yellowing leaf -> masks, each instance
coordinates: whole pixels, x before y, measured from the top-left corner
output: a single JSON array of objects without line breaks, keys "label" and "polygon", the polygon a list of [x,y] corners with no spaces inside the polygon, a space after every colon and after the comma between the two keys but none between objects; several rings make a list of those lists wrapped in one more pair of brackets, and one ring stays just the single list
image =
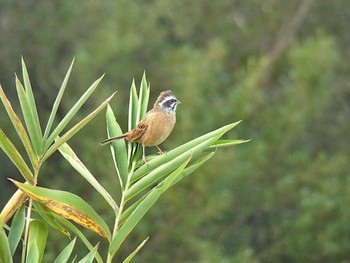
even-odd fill
[{"label": "yellowing leaf", "polygon": [[108,227],[104,220],[103,220],[91,206],[78,196],[68,192],[58,190],[54,190],[20,183],[14,180],[11,180],[16,186],[29,196],[35,200],[43,204],[47,208],[57,214],[68,219],[72,220],[78,224],[95,232],[101,236],[109,240],[110,238],[110,232]]}]

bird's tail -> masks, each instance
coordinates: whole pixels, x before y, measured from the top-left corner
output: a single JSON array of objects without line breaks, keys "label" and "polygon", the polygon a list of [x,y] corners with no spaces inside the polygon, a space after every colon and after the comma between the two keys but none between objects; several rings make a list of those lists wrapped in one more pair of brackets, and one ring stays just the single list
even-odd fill
[{"label": "bird's tail", "polygon": [[101,145],[104,145],[110,143],[112,141],[126,138],[127,136],[127,134],[124,134],[110,138],[107,139],[101,142]]}]

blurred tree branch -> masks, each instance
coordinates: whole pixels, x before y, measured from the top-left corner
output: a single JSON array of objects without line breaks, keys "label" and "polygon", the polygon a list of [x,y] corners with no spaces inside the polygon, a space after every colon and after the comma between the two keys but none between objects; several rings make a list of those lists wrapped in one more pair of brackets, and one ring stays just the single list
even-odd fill
[{"label": "blurred tree branch", "polygon": [[274,45],[271,50],[266,57],[267,61],[266,66],[262,73],[260,81],[258,84],[258,86],[263,88],[269,80],[275,65],[279,59],[280,59],[284,52],[292,41],[297,31],[303,23],[307,16],[312,6],[315,1],[313,0],[303,0],[300,4],[297,10],[291,20],[282,25],[282,27],[278,34]]}]

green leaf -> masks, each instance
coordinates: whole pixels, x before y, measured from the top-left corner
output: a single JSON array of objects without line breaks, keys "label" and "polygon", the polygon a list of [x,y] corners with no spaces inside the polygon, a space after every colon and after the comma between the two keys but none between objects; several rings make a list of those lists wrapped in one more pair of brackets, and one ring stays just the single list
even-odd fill
[{"label": "green leaf", "polygon": [[100,217],[94,209],[80,197],[74,194],[65,191],[55,190],[39,187],[37,187],[17,182],[15,180],[11,180],[14,184],[29,196],[35,200],[43,204],[44,206],[60,216],[70,219],[79,224],[95,232],[105,238],[110,239],[110,232],[108,227],[104,220]]},{"label": "green leaf", "polygon": [[147,196],[137,207],[125,221],[117,233],[110,246],[110,254],[113,256],[117,251],[122,243],[146,213],[155,203],[164,192],[171,186],[173,182],[176,178],[187,165],[191,158],[190,157],[179,167],[165,179],[165,180],[158,184],[158,186],[151,190]]},{"label": "green leaf", "polygon": [[36,155],[36,156],[40,156],[42,148],[42,142],[40,126],[38,127],[34,117],[33,115],[33,111],[32,106],[29,102],[27,96],[23,87],[16,74],[16,86],[19,99],[23,115],[28,132],[30,138],[33,146],[34,151]]},{"label": "green leaf", "polygon": [[36,105],[35,100],[32,89],[28,73],[23,57],[22,58],[22,70],[24,85],[26,93],[27,100],[30,107],[30,109],[33,122],[34,121],[33,125],[35,130],[35,132],[40,139],[39,142],[39,146],[40,151],[39,154],[41,153],[42,147],[42,131],[40,125],[37,108]]},{"label": "green leaf", "polygon": [[38,246],[36,238],[32,243],[31,246],[28,246],[26,261],[26,263],[36,263],[40,262],[40,255]]},{"label": "green leaf", "polygon": [[[13,263],[12,258],[9,243],[8,239],[4,230],[2,226],[0,226],[0,263]],[[0,222],[1,224],[3,223],[1,222]]]},{"label": "green leaf", "polygon": [[249,140],[218,140],[217,142],[213,144],[210,148],[216,148],[229,147],[231,146],[240,144],[245,143],[251,141]]},{"label": "green leaf", "polygon": [[149,99],[150,89],[147,83],[145,71],[144,73],[141,82],[140,93],[139,97],[138,112],[138,121],[140,121],[146,113],[147,111],[148,103]]},{"label": "green leaf", "polygon": [[115,202],[111,196],[107,191],[95,178],[81,161],[67,143],[64,143],[59,149],[59,150],[62,155],[82,177],[88,181],[101,195],[113,209],[116,213],[118,207]]},{"label": "green leaf", "polygon": [[85,257],[81,259],[78,263],[92,263],[94,259],[97,252],[98,246],[97,244]]},{"label": "green leaf", "polygon": [[49,148],[45,154],[42,159],[42,161],[44,161],[52,155],[56,150],[73,136],[96,116],[109,102],[113,97],[115,94],[114,92],[110,97],[106,99],[103,103],[87,116],[74,126],[61,137],[58,137],[58,138],[53,145]]},{"label": "green leaf", "polygon": [[[138,116],[137,118],[138,104],[138,97],[136,89],[135,81],[133,80],[130,90],[129,108],[128,119],[128,130],[132,130],[137,124]],[[137,144],[135,143],[128,143],[128,163],[131,167],[132,159],[132,157],[136,150]]]},{"label": "green leaf", "polygon": [[[121,187],[124,190],[128,180],[128,165],[126,147],[124,140],[115,140],[110,143],[110,148],[112,153],[112,157],[117,171]],[[112,110],[108,104],[106,113],[107,129],[108,138],[110,138],[122,134],[121,128],[120,127],[116,120]]]},{"label": "green leaf", "polygon": [[[53,214],[54,217],[60,222],[64,225],[79,237],[88,249],[91,251],[93,248],[92,244],[89,241],[81,231],[73,224],[68,220],[57,215]],[[95,258],[99,263],[103,263],[103,261],[99,253],[97,252],[95,256]]]},{"label": "green leaf", "polygon": [[74,105],[71,109],[61,121],[54,130],[46,141],[44,147],[47,150],[50,146],[72,119],[90,96],[95,90],[100,82],[104,76],[103,74],[99,79],[95,81],[81,97]]},{"label": "green leaf", "polygon": [[134,128],[136,126],[137,122],[137,111],[138,101],[138,97],[136,89],[135,81],[133,80],[130,90],[129,108],[128,121],[128,130],[130,130]]},{"label": "green leaf", "polygon": [[34,169],[38,167],[38,161],[35,154],[31,144],[30,140],[26,131],[22,123],[17,115],[14,111],[10,102],[6,96],[0,84],[0,97],[3,104],[14,127],[26,151]]},{"label": "green leaf", "polygon": [[[28,253],[27,258],[29,259],[33,257],[33,259],[36,258],[39,259],[31,262],[41,262],[46,246],[46,244],[48,233],[47,225],[39,220],[32,220],[30,223],[29,233],[28,240]],[[33,255],[29,254],[33,253]]]},{"label": "green leaf", "polygon": [[70,257],[76,242],[76,236],[61,252],[57,258],[55,259],[54,263],[64,263],[68,262],[69,258]]},{"label": "green leaf", "polygon": [[28,181],[33,183],[33,175],[31,171],[16,148],[2,130],[0,128],[0,147],[6,154],[17,168],[25,179]]},{"label": "green leaf", "polygon": [[212,152],[204,156],[198,160],[194,163],[184,169],[177,178],[173,181],[173,185],[180,181],[180,180],[194,172],[197,169],[212,157],[215,153],[216,152]]},{"label": "green leaf", "polygon": [[[136,181],[142,177],[146,174],[163,164],[169,161],[186,152],[191,150],[198,145],[209,140],[212,142],[205,148],[207,148],[211,145],[221,137],[227,132],[232,129],[240,123],[240,121],[237,122],[233,123],[222,127],[190,141],[170,151],[165,154],[158,156],[151,160],[146,164],[142,166],[137,170],[136,170],[132,176],[132,182]],[[202,152],[205,147],[197,148],[198,152]],[[201,145],[205,146],[206,144]],[[195,159],[195,153],[194,156]]]},{"label": "green leaf", "polygon": [[164,177],[169,174],[173,171],[187,159],[191,156],[192,156],[192,152],[188,151],[180,155],[168,162],[156,168],[148,174],[139,180],[133,185],[129,188],[125,194],[125,200],[127,201],[139,193],[143,190],[155,184],[161,180]]},{"label": "green leaf", "polygon": [[10,230],[8,238],[11,252],[12,257],[13,256],[15,252],[22,235],[25,224],[25,216],[24,205],[22,205],[18,210],[15,215],[11,224],[11,230]]},{"label": "green leaf", "polygon": [[67,72],[63,82],[61,86],[58,94],[53,105],[48,122],[46,126],[43,139],[44,141],[45,142],[48,137],[51,130],[52,126],[54,120],[59,106],[64,92],[71,73],[72,69],[75,59],[73,59],[69,68]]},{"label": "green leaf", "polygon": [[130,263],[131,261],[134,257],[145,244],[148,240],[149,238],[147,237],[132,253],[122,262],[125,263]]},{"label": "green leaf", "polygon": [[[189,166],[184,169],[175,180],[174,179],[173,185],[180,181],[180,180],[194,172],[194,171],[211,158],[215,153],[216,152],[212,152],[202,157],[198,160]],[[148,194],[148,192],[141,197],[135,202],[126,209],[122,214],[122,216],[120,222],[124,222],[126,218],[130,216],[130,215]]]},{"label": "green leaf", "polygon": [[46,223],[64,235],[65,235],[68,237],[70,237],[70,233],[63,227],[59,224],[58,223],[53,215],[53,213],[42,205],[41,203],[34,200],[33,203],[35,210],[42,218]]}]

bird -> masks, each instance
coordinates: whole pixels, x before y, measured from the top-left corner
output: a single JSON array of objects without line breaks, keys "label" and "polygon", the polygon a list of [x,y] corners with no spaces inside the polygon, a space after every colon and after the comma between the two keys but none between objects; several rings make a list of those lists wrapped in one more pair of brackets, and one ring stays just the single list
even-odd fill
[{"label": "bird", "polygon": [[136,142],[142,145],[143,152],[142,159],[143,163],[147,163],[145,151],[145,147],[151,147],[156,146],[159,154],[163,154],[163,152],[159,147],[160,144],[167,139],[174,127],[176,122],[176,111],[177,107],[181,102],[176,98],[174,94],[171,90],[167,90],[160,93],[160,94],[154,104],[153,108],[147,112],[141,121],[137,124],[135,128],[125,133],[105,140],[100,143],[103,145],[115,140],[124,139],[131,142]]}]

